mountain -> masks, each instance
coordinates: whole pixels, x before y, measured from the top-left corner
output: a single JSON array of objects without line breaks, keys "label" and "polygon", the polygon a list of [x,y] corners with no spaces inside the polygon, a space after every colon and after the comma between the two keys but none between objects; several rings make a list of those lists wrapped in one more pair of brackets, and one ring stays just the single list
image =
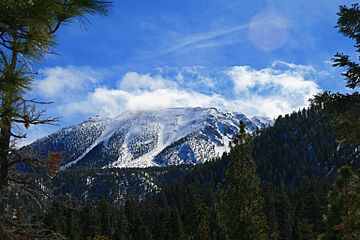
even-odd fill
[{"label": "mountain", "polygon": [[[144,168],[112,168],[100,169],[78,168],[70,169],[50,178],[58,196],[70,195],[79,202],[91,203],[97,205],[90,210],[89,205],[77,210],[61,210],[58,205],[53,209],[51,217],[65,233],[71,232],[74,226],[86,232],[88,228],[99,229],[103,226],[111,227],[103,233],[110,235],[112,229],[121,229],[121,233],[133,233],[137,231],[150,232],[151,236],[141,237],[137,239],[178,239],[165,233],[173,226],[177,226],[189,236],[184,239],[197,238],[204,230],[211,239],[223,239],[215,234],[221,233],[222,222],[218,222],[220,201],[226,172],[230,163],[238,158],[238,152],[232,151],[228,154],[224,154],[222,158],[202,164]],[[259,131],[253,139],[253,155],[261,182],[260,188],[264,203],[263,210],[266,216],[269,234],[277,239],[316,239],[327,227],[324,217],[327,213],[328,196],[338,169],[345,164],[357,169],[360,165],[360,146],[338,146],[329,119],[314,107],[296,112],[278,117],[272,125]],[[51,182],[43,180],[49,178],[47,173],[36,182]],[[126,236],[118,239],[131,239]],[[178,237],[180,231],[174,231]],[[59,224],[58,219],[64,223]],[[53,226],[51,221],[48,226]]]},{"label": "mountain", "polygon": [[238,131],[238,124],[241,119],[246,124],[247,130],[251,132],[271,124],[271,120],[263,117],[256,117],[250,118],[243,114],[211,108],[172,108],[160,110],[135,112],[127,112],[114,118],[96,116],[80,124],[64,128],[25,147],[22,151],[40,159],[45,157],[51,152],[61,152],[63,157],[61,169],[80,167],[108,168],[115,167],[119,168],[140,167],[161,166],[204,163],[220,156],[225,152],[229,151],[229,144],[232,138]]},{"label": "mountain", "polygon": [[[307,184],[311,181],[318,182],[320,187],[323,182],[332,182],[339,167],[345,164],[350,165],[355,169],[359,168],[360,151],[358,146],[337,146],[335,138],[329,120],[314,108],[310,108],[283,116],[279,116],[271,126],[260,130],[253,140],[253,155],[261,181],[267,186],[279,186],[284,189],[293,191]],[[204,164],[172,166],[143,168],[107,168],[103,169],[84,167],[79,163],[56,176],[52,181],[59,195],[71,194],[77,200],[97,202],[104,197],[112,204],[117,204],[130,196],[142,198],[151,193],[155,193],[167,188],[173,188],[168,195],[167,202],[174,195],[180,195],[180,200],[193,189],[182,190],[183,197],[176,186],[191,187],[197,186],[203,190],[217,192],[224,177],[227,165],[235,157],[230,153],[215,161],[211,161]],[[209,111],[215,113],[215,110],[201,109],[205,112]],[[40,177],[47,179],[47,175]],[[97,122],[93,117],[92,122]]]}]

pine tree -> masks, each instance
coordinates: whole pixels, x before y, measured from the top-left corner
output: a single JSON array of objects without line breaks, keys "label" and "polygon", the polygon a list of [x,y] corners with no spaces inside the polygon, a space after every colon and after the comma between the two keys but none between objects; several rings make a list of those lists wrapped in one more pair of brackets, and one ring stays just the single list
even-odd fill
[{"label": "pine tree", "polygon": [[313,231],[313,227],[309,222],[307,218],[305,218],[303,213],[304,209],[304,204],[302,200],[300,200],[297,205],[295,211],[294,225],[293,232],[292,236],[293,240],[300,240],[315,239],[317,235],[315,235]]},{"label": "pine tree", "polygon": [[46,225],[49,226],[50,229],[56,232],[63,232],[64,230],[63,226],[64,226],[66,221],[64,215],[64,210],[60,203],[54,202],[53,203],[50,209],[50,213],[49,214],[45,220]]},{"label": "pine tree", "polygon": [[118,226],[116,229],[116,239],[118,240],[122,240],[129,239],[129,235],[128,230],[129,227],[128,220],[125,215],[124,210],[121,208],[120,207],[118,214]]},{"label": "pine tree", "polygon": [[[334,128],[338,134],[338,139],[343,143],[360,144],[360,95],[358,91],[352,94],[348,94],[324,92],[315,96],[312,102],[324,109],[326,113],[332,116]],[[349,38],[355,41],[356,54],[360,53],[360,5],[357,3],[348,7],[344,5],[340,6],[339,12],[337,13],[339,17],[337,23],[337,27],[340,33]],[[333,59],[334,63],[333,66],[345,68],[347,70],[342,74],[345,78],[347,87],[354,89],[360,87],[360,66],[359,62],[353,61],[350,56],[342,53],[336,53]]]},{"label": "pine tree", "polygon": [[11,138],[22,138],[27,136],[25,135],[14,134],[13,128],[18,124],[22,124],[25,128],[29,128],[32,124],[42,124],[53,122],[54,119],[43,117],[43,110],[37,111],[35,107],[37,102],[33,100],[27,100],[25,96],[31,88],[32,83],[35,79],[35,75],[32,70],[33,65],[43,60],[46,55],[50,53],[55,44],[56,34],[60,27],[66,23],[77,19],[84,20],[84,17],[89,14],[96,14],[105,15],[108,13],[110,2],[99,0],[34,0],[28,1],[6,0],[7,1],[0,1],[0,85],[0,176],[0,191],[7,185],[9,166],[9,153],[13,151],[10,141]]},{"label": "pine tree", "polygon": [[72,209],[68,209],[66,213],[66,235],[68,236],[69,240],[81,240],[81,238],[80,233],[81,235],[80,225],[78,221],[78,215],[76,211]]},{"label": "pine tree", "polygon": [[[337,24],[340,33],[349,38],[355,40],[356,44],[355,45],[356,50],[359,54],[360,50],[360,8],[358,3],[350,5],[352,7],[348,7],[344,5],[340,6],[340,11],[337,13],[339,17]],[[360,86],[360,64],[355,62],[350,59],[350,56],[342,53],[337,53],[334,58],[334,66],[344,67],[348,68],[346,72],[342,74],[344,76],[347,83],[347,87],[354,89],[356,87]]]},{"label": "pine tree", "polygon": [[[43,238],[49,232],[39,228],[38,223],[34,223],[33,218],[35,214],[34,206],[45,206],[41,201],[48,199],[49,195],[43,193],[43,189],[34,189],[24,190],[24,183],[32,182],[33,179],[16,168],[17,163],[23,163],[39,169],[47,167],[46,161],[33,161],[33,156],[25,156],[15,153],[17,149],[14,140],[27,137],[17,131],[23,127],[27,129],[32,125],[54,123],[58,118],[45,117],[43,109],[36,109],[40,105],[45,103],[27,99],[28,93],[31,88],[36,76],[32,69],[34,65],[44,60],[45,56],[51,53],[57,38],[56,34],[60,27],[69,22],[77,19],[83,22],[84,18],[89,14],[107,15],[109,8],[110,2],[99,0],[0,0],[0,7],[0,197],[0,223],[7,222],[8,228],[0,227],[0,235],[6,235],[12,238],[18,238],[29,235],[32,239]],[[15,195],[19,198],[25,199],[28,207],[25,217],[20,221],[13,221],[13,212],[17,207],[15,202],[9,200],[9,195]],[[50,162],[50,174],[56,173],[54,162]],[[31,184],[26,184],[25,188],[30,188]],[[25,195],[31,191],[31,197]],[[55,236],[48,236],[48,238],[55,238]]]},{"label": "pine tree", "polygon": [[210,210],[205,204],[201,204],[198,206],[197,213],[197,226],[196,239],[201,240],[210,240],[211,238],[210,219]]},{"label": "pine tree", "polygon": [[112,213],[112,207],[108,201],[104,198],[103,197],[100,201],[98,208],[98,212],[100,213],[100,226],[101,232],[103,235],[111,237],[112,236],[115,234],[114,223],[114,217]]},{"label": "pine tree", "polygon": [[329,208],[326,216],[327,230],[325,234],[321,238],[322,240],[351,239],[360,239],[360,185],[359,178],[352,170],[349,166],[343,166],[338,170],[336,179],[332,190],[329,194]]},{"label": "pine tree", "polygon": [[171,239],[176,240],[185,240],[185,233],[182,221],[180,217],[179,213],[177,209],[173,209],[170,216],[170,221],[168,225],[168,228],[171,234]]},{"label": "pine tree", "polygon": [[84,239],[93,237],[95,234],[100,232],[100,223],[99,225],[100,219],[100,215],[97,209],[90,203],[85,203],[80,213],[80,222],[82,226],[83,234]]},{"label": "pine tree", "polygon": [[231,159],[225,176],[225,180],[221,194],[220,207],[221,212],[220,217],[221,226],[224,230],[227,239],[233,240],[238,239],[250,240],[251,239],[267,239],[266,230],[266,220],[263,212],[264,202],[260,194],[259,179],[256,172],[256,166],[252,156],[252,137],[245,132],[245,124],[240,121],[240,131],[234,142],[230,155]]},{"label": "pine tree", "polygon": [[275,198],[275,207],[277,218],[277,223],[278,227],[277,232],[278,239],[291,239],[293,229],[294,225],[294,218],[293,213],[290,202],[287,195],[284,191],[280,191],[276,193]]}]

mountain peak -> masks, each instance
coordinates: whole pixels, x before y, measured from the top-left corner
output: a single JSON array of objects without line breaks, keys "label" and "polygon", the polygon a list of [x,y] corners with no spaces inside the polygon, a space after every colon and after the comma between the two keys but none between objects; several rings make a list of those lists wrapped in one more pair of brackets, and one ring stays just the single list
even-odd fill
[{"label": "mountain peak", "polygon": [[202,163],[221,156],[225,152],[229,151],[229,144],[234,135],[238,132],[238,124],[241,119],[246,124],[247,130],[251,132],[270,124],[270,119],[259,117],[250,118],[243,114],[214,108],[198,108],[171,108],[147,111],[130,111],[113,118],[97,116],[93,117],[82,123],[61,130],[37,141],[26,147],[27,151],[40,158],[46,157],[49,152],[63,152],[63,160],[62,169],[81,166],[106,168],[111,167],[144,167]]}]

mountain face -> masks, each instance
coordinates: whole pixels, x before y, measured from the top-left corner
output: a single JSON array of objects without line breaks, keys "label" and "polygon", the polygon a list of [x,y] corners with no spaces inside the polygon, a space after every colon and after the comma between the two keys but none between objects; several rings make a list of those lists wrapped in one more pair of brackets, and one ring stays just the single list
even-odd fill
[{"label": "mountain face", "polygon": [[212,108],[173,108],[153,111],[129,112],[114,118],[93,117],[80,124],[65,128],[44,138],[40,139],[25,147],[22,151],[38,158],[44,158],[51,152],[61,152],[63,157],[62,169],[78,167],[85,167],[106,168],[115,167],[120,168],[162,166],[185,164],[194,164],[206,162],[220,156],[229,149],[229,144],[232,138],[238,131],[238,124],[241,119],[246,124],[247,130],[251,132],[271,124],[271,120],[259,117],[250,118],[240,113],[219,110]]}]

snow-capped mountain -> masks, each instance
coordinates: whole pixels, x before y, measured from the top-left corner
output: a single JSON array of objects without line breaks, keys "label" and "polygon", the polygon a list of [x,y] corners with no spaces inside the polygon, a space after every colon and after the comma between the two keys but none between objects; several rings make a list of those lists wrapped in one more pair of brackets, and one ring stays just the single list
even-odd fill
[{"label": "snow-capped mountain", "polygon": [[91,118],[80,124],[62,129],[27,146],[22,150],[27,154],[40,158],[45,158],[49,152],[62,152],[63,160],[61,169],[80,166],[103,168],[114,167],[124,168],[133,167],[144,167],[202,163],[220,156],[229,149],[229,144],[234,135],[238,132],[238,126],[240,119],[245,123],[248,131],[254,131],[272,123],[270,119],[259,117],[250,118],[240,113],[218,110],[214,108],[173,108],[153,111],[127,112],[114,118],[98,117]]}]

